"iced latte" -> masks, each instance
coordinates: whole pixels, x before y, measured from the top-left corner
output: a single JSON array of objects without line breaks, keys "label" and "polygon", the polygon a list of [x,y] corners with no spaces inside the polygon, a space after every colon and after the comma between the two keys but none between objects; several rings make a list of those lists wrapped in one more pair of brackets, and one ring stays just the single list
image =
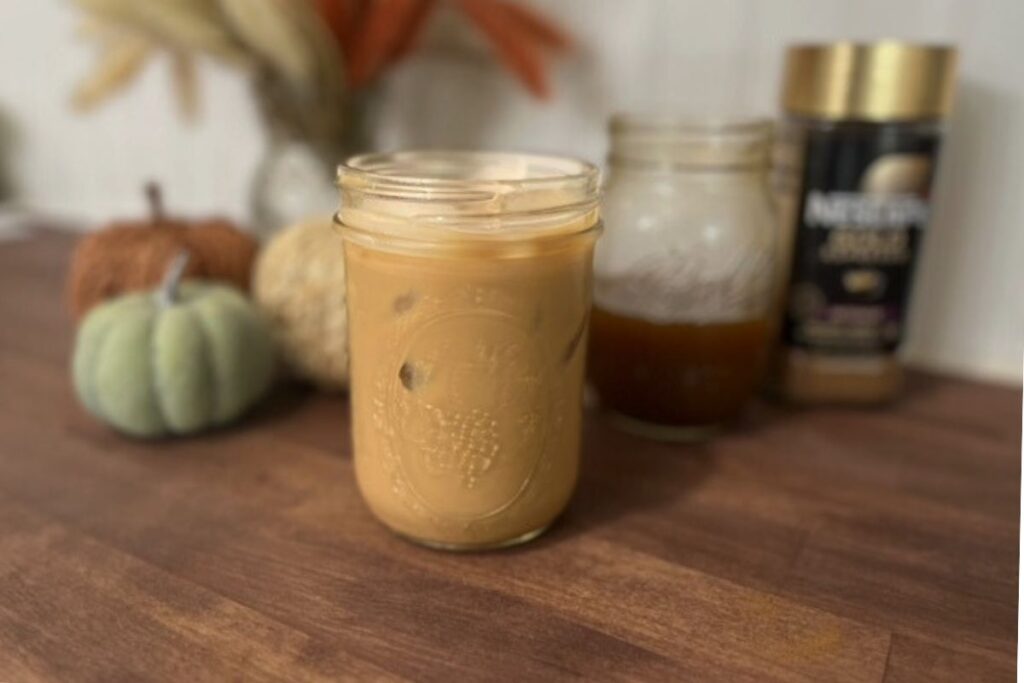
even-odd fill
[{"label": "iced latte", "polygon": [[355,466],[360,490],[373,512],[397,533],[422,543],[451,548],[493,547],[528,540],[543,531],[566,506],[577,480],[583,376],[590,302],[592,248],[597,232],[597,173],[590,165],[556,158],[478,153],[411,153],[354,158],[339,171],[342,202],[339,220],[347,260]]}]

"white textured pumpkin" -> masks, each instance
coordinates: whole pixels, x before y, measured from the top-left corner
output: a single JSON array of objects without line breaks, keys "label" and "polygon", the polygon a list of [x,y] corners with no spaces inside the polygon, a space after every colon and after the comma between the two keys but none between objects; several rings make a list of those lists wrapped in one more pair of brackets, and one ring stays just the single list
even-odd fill
[{"label": "white textured pumpkin", "polygon": [[305,220],[280,232],[263,249],[256,262],[252,289],[255,300],[270,320],[286,362],[296,374],[326,389],[345,389],[348,381],[347,319],[345,274],[342,239],[335,231],[330,217],[318,217]]}]

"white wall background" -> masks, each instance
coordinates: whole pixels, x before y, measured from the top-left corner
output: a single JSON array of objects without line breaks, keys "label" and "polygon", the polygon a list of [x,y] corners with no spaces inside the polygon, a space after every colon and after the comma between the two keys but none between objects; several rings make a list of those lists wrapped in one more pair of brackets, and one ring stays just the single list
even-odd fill
[{"label": "white wall background", "polygon": [[[1019,382],[1024,328],[1024,0],[582,0],[532,0],[573,31],[583,49],[557,67],[555,100],[535,103],[493,65],[429,53],[399,67],[387,82],[387,98],[379,119],[380,147],[470,145],[556,152],[601,159],[606,146],[604,127],[609,112],[632,108],[721,109],[774,114],[783,47],[794,41],[895,38],[956,43],[962,50],[959,96],[938,181],[936,214],[924,249],[906,353],[916,363],[973,376]],[[23,198],[37,208],[90,222],[141,210],[137,189],[144,178],[160,178],[175,209],[193,212],[217,211],[245,217],[250,176],[264,148],[262,133],[244,81],[212,64],[203,70],[203,117],[197,125],[183,126],[177,117],[166,73],[153,64],[136,87],[92,115],[76,118],[66,106],[70,91],[94,58],[90,47],[75,38],[76,15],[67,0],[0,0],[0,107],[13,117],[21,138],[15,166]]]}]

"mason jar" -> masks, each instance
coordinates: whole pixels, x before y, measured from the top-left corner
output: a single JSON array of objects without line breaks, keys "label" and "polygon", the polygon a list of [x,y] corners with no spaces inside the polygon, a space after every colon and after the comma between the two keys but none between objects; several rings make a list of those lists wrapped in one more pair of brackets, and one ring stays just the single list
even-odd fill
[{"label": "mason jar", "polygon": [[650,436],[673,439],[702,438],[737,417],[761,381],[773,327],[770,317],[775,283],[776,229],[766,173],[772,124],[765,120],[697,122],[667,117],[624,115],[611,120],[610,173],[604,208],[606,230],[595,256],[595,304],[592,316],[589,378],[603,406],[614,414],[620,424]]},{"label": "mason jar", "polygon": [[598,170],[590,164],[556,157],[475,152],[408,152],[354,157],[338,169],[341,205],[338,219],[346,257],[351,361],[351,402],[355,473],[362,496],[375,515],[395,532],[416,542],[446,549],[488,548],[524,542],[540,534],[567,505],[578,478],[584,361],[591,296],[593,246],[600,229]]}]

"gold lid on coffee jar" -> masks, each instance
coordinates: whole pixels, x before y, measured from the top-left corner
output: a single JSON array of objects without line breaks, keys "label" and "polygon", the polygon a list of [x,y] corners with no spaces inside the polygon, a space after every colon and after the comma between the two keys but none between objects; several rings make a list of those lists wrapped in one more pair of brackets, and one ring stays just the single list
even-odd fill
[{"label": "gold lid on coffee jar", "polygon": [[816,118],[876,121],[898,121],[941,118],[949,111],[953,95],[956,49],[948,46],[914,44],[890,41],[864,44],[848,42],[815,45],[799,45],[788,48],[781,104],[788,113]]}]

